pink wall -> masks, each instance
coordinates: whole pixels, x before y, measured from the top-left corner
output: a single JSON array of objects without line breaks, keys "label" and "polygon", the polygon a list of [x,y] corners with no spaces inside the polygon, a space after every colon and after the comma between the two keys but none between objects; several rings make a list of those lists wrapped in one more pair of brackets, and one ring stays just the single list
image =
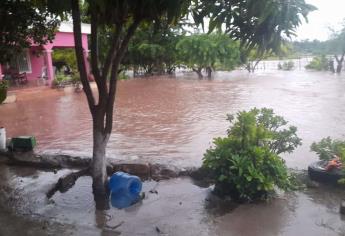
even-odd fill
[{"label": "pink wall", "polygon": [[[53,49],[53,47],[74,47],[74,38],[73,33],[57,32],[54,39],[53,43],[49,43],[46,45],[44,45],[44,48],[47,49]],[[83,34],[82,37],[82,42],[84,50],[88,50],[88,47],[87,34]]]},{"label": "pink wall", "polygon": [[[74,41],[74,37],[73,33],[61,32],[57,32],[54,41],[45,45],[41,47],[34,45],[30,47],[29,52],[30,59],[31,63],[31,68],[32,72],[27,74],[27,78],[30,80],[35,80],[42,75],[42,67],[47,66],[48,74],[49,79],[52,80],[53,69],[52,64],[48,62],[51,61],[51,54],[54,47],[63,48],[70,48],[75,46]],[[88,49],[88,45],[87,34],[82,34],[82,42],[83,48],[87,53]],[[86,62],[87,71],[89,71],[89,66]],[[40,52],[42,53],[38,56],[35,52]],[[0,74],[1,74],[1,64],[0,66]],[[2,73],[4,73],[4,70],[2,70]],[[1,80],[1,75],[0,77]]]},{"label": "pink wall", "polygon": [[30,56],[32,73],[27,73],[27,78],[30,80],[34,80],[41,76],[42,70],[42,69],[45,65],[44,57],[41,53],[38,57],[35,53],[43,50],[42,49],[42,48],[35,46],[34,46],[30,48],[29,52]]}]

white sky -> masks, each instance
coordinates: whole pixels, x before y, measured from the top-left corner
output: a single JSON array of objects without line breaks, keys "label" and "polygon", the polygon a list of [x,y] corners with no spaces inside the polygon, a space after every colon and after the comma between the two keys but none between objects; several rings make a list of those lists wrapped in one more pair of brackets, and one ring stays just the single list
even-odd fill
[{"label": "white sky", "polygon": [[330,32],[329,27],[339,30],[343,21],[345,17],[345,0],[306,0],[306,2],[315,6],[319,9],[309,14],[309,24],[305,23],[297,29],[297,40],[309,39],[311,40],[315,39],[322,40],[326,40],[330,36]]}]

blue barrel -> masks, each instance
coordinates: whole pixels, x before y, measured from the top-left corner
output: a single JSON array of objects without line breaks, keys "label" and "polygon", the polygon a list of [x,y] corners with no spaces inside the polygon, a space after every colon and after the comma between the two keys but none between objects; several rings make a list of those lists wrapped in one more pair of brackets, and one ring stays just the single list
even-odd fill
[{"label": "blue barrel", "polygon": [[114,207],[121,209],[126,208],[137,202],[140,198],[140,195],[137,195],[137,197],[134,201],[133,199],[134,198],[130,196],[126,193],[122,192],[112,192],[111,195],[111,205]]},{"label": "blue barrel", "polygon": [[[131,204],[138,200],[139,199],[139,195],[142,189],[142,183],[139,177],[127,174],[128,173],[120,172],[115,172],[110,178],[108,185],[112,195],[112,197],[121,199],[125,197],[126,198],[128,198],[131,203]],[[120,200],[123,201],[125,200]]]}]

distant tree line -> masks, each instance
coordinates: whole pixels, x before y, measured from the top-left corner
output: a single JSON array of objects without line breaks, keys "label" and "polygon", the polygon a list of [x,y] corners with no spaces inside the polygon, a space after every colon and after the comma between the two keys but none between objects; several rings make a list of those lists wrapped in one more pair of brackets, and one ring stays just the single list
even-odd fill
[{"label": "distant tree line", "polygon": [[342,29],[338,31],[334,31],[330,38],[328,40],[324,41],[315,40],[311,41],[307,40],[299,42],[293,42],[292,45],[293,51],[292,53],[296,55],[311,55],[315,56],[313,60],[307,67],[307,69],[324,70],[329,70],[335,73],[341,73],[343,67],[345,56],[345,21]]},{"label": "distant tree line", "polygon": [[210,78],[212,74],[216,69],[231,70],[240,64],[240,50],[239,43],[232,40],[226,35],[218,33],[210,34],[197,34],[187,35],[185,31],[181,28],[161,28],[156,30],[154,26],[141,28],[137,31],[129,45],[128,50],[123,61],[122,66],[133,69],[135,76],[141,75],[170,74],[174,73],[177,67],[181,67],[188,68],[196,73],[200,79],[205,76]]}]

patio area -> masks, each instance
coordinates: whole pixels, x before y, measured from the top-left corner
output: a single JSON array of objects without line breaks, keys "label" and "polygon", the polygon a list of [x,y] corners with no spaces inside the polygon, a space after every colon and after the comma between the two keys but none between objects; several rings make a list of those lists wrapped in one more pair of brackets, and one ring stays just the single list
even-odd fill
[{"label": "patio area", "polygon": [[[73,33],[73,26],[71,23],[63,22],[60,26],[53,42],[40,46],[32,44],[31,47],[25,50],[21,53],[15,56],[6,64],[0,64],[0,79],[8,80],[12,90],[16,90],[26,88],[30,88],[40,86],[51,86],[53,81],[55,78],[55,74],[56,68],[53,63],[53,56],[54,49],[67,48],[75,48]],[[82,24],[82,46],[83,44],[85,63],[87,68],[87,72],[89,72],[88,54],[88,46],[87,35],[90,34],[90,26],[87,24]]]}]

